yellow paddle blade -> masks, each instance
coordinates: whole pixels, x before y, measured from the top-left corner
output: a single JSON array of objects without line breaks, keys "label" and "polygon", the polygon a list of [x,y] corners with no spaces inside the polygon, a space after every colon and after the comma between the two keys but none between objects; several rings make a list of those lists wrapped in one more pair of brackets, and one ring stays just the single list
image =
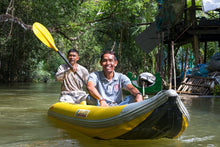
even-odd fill
[{"label": "yellow paddle blade", "polygon": [[50,48],[52,48],[56,51],[58,51],[58,50],[55,45],[54,40],[50,33],[47,29],[46,27],[45,27],[41,24],[37,22],[34,23],[32,28],[34,33],[37,37],[42,42],[47,46]]}]

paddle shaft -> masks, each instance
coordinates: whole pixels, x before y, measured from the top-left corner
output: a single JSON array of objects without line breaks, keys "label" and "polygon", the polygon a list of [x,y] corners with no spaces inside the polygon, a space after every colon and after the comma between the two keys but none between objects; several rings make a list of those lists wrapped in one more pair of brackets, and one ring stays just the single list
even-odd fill
[{"label": "paddle shaft", "polygon": [[[45,27],[41,24],[37,22],[34,23],[32,28],[34,33],[40,41],[44,43],[44,44],[50,48],[52,48],[61,56],[71,69],[73,69],[72,65],[69,62],[61,53],[57,48],[55,45],[54,40],[52,36],[49,31],[48,31],[46,27]],[[75,72],[80,79],[80,81],[81,79],[83,83],[86,87],[86,83],[82,78],[77,72]]]},{"label": "paddle shaft", "polygon": [[[57,52],[68,65],[72,70],[73,68],[72,66],[67,59],[63,56],[59,50],[57,50]],[[78,73],[78,72],[75,71],[75,72],[80,79],[86,87],[87,84],[86,83]]]}]

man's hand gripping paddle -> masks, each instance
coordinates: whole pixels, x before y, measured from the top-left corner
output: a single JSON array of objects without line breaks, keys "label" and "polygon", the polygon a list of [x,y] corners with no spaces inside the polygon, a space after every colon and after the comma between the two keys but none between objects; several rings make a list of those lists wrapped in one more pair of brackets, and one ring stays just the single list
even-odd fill
[{"label": "man's hand gripping paddle", "polygon": [[[69,62],[61,53],[57,48],[55,45],[54,40],[52,36],[49,31],[48,31],[46,27],[45,27],[41,24],[37,22],[34,23],[32,28],[34,33],[37,37],[42,42],[47,46],[50,48],[53,48],[63,59],[68,65],[71,69],[73,69],[72,65]],[[77,72],[75,72],[80,79],[81,79],[85,86],[86,86],[86,83],[82,78]]]}]

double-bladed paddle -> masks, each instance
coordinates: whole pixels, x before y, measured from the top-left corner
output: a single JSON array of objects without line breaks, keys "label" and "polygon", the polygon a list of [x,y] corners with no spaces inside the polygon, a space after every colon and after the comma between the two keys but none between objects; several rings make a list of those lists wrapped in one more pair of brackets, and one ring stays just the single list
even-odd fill
[{"label": "double-bladed paddle", "polygon": [[[42,42],[47,46],[50,48],[52,48],[61,56],[71,69],[73,69],[72,65],[69,62],[61,53],[56,46],[54,42],[54,40],[52,36],[49,31],[48,31],[46,27],[45,27],[41,24],[37,22],[34,23],[32,28],[34,33],[37,37]],[[85,81],[82,78],[77,72],[75,72],[80,79],[81,79],[85,86],[87,85]]]}]

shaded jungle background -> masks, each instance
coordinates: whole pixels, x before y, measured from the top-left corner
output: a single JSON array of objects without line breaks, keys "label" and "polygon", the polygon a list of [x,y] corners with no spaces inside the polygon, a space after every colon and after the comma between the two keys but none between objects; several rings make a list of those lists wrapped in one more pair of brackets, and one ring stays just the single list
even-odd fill
[{"label": "shaded jungle background", "polygon": [[[58,66],[64,62],[57,54],[54,50],[47,47],[36,38],[32,31],[31,27],[34,22],[39,22],[48,28],[52,35],[59,50],[66,56],[66,52],[71,48],[76,48],[80,54],[80,59],[79,63],[86,67],[90,72],[100,69],[99,63],[100,53],[104,50],[115,50],[119,63],[116,70],[125,74],[130,71],[136,74],[147,71],[153,73],[157,72],[157,47],[151,53],[147,54],[135,44],[135,37],[148,27],[156,19],[158,6],[158,1],[154,0],[128,0],[124,1],[112,0],[96,0],[92,1],[78,0],[73,1],[67,0],[58,1],[50,0],[34,1],[36,0],[2,0],[0,3],[0,65],[0,82],[6,83],[11,82],[36,82],[53,80]],[[179,65],[183,62],[186,48],[191,48],[189,62],[192,67],[194,61],[191,45],[185,45],[176,52],[176,60]],[[207,43],[209,48],[208,57],[212,56],[217,51],[218,45],[216,42]],[[167,59],[166,46],[164,46],[164,61]],[[181,66],[177,66],[177,74],[181,73]],[[167,69],[166,65],[164,63],[163,68]],[[201,4],[201,0],[196,2]],[[201,53],[204,51],[201,47]]]}]

